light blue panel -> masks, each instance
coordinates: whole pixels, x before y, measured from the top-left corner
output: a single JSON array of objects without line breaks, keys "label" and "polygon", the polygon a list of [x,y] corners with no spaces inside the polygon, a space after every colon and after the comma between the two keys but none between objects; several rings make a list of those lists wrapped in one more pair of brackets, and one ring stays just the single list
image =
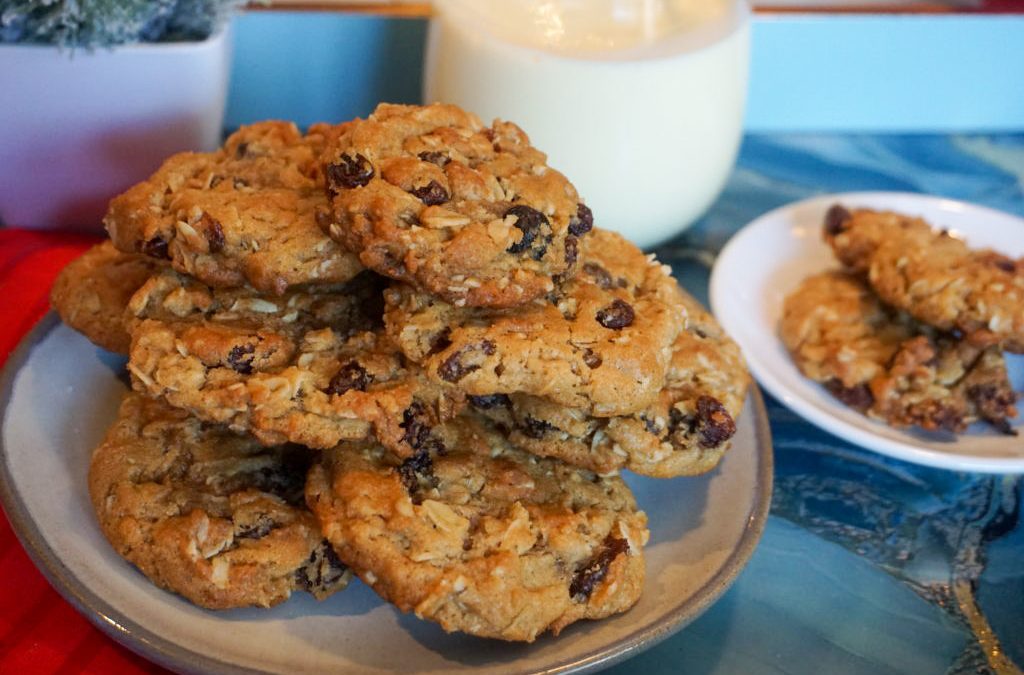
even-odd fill
[{"label": "light blue panel", "polygon": [[319,121],[339,121],[369,114],[379,101],[418,102],[420,96],[421,64],[426,22],[421,20],[394,19],[337,13],[256,11],[237,17],[234,24],[235,54],[225,124],[230,129],[245,123],[268,118],[291,119],[303,126]]},{"label": "light blue panel", "polygon": [[846,16],[810,16],[760,17],[755,28],[747,127],[749,131],[868,130],[899,131],[975,130],[1024,130],[1024,16]]},{"label": "light blue panel", "polygon": [[[755,21],[747,131],[891,131],[1024,130],[1024,16],[840,16],[761,15]],[[236,18],[234,67],[226,124],[230,128],[249,121],[272,117],[293,119],[304,125],[318,120],[341,120],[368,113],[378,101],[413,102],[420,100],[421,66],[426,29],[425,20],[384,18],[343,13],[259,11]]]}]

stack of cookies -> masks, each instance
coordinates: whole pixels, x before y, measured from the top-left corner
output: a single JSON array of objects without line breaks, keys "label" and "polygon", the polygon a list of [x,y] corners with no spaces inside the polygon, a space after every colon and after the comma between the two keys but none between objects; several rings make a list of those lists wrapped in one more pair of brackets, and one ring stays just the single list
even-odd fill
[{"label": "stack of cookies", "polygon": [[1010,422],[1017,414],[1016,397],[1007,374],[1004,351],[1024,353],[1024,260],[1015,261],[992,250],[975,250],[946,230],[936,230],[920,218],[865,209],[852,210],[835,204],[826,215],[822,234],[844,268],[810,277],[786,299],[780,333],[803,375],[821,383],[843,403],[895,427],[918,427],[932,431],[961,433],[974,421],[984,421],[1002,433],[1017,434]]},{"label": "stack of cookies", "polygon": [[389,602],[452,631],[525,642],[584,618],[598,618],[629,609],[642,592],[647,519],[618,470],[665,478],[701,473],[716,467],[733,434],[749,380],[738,350],[707,312],[681,290],[668,269],[618,235],[595,228],[593,216],[565,177],[551,168],[516,125],[500,121],[489,127],[457,107],[381,105],[370,118],[300,132],[291,124],[270,121],[241,129],[216,153],[175,155],[155,175],[112,201],[106,223],[111,238],[65,269],[54,290],[53,303],[65,321],[104,348],[127,354],[133,389],[92,463],[90,489],[100,525],[114,548],[156,583],[204,607],[271,606],[300,589],[322,598],[343,588],[353,573]]}]

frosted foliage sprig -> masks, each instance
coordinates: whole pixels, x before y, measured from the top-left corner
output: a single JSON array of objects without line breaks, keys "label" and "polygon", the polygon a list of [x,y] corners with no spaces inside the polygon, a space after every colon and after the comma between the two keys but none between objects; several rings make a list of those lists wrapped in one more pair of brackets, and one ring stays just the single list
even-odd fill
[{"label": "frosted foliage sprig", "polygon": [[73,48],[92,48],[144,42],[202,40],[215,31],[233,10],[244,3],[239,0],[0,0],[0,42],[53,44]]}]

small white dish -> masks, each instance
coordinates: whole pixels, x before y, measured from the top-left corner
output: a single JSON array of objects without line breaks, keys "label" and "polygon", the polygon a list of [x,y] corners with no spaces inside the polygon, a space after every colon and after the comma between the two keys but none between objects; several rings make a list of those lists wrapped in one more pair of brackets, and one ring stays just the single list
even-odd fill
[{"label": "small white dish", "polygon": [[[739,344],[755,377],[770,393],[813,424],[859,446],[906,461],[955,470],[1000,473],[1024,473],[1024,436],[1002,435],[978,423],[959,436],[914,430],[898,430],[865,416],[839,402],[822,387],[801,374],[777,334],[784,299],[806,276],[840,266],[820,236],[824,212],[837,201],[848,208],[861,207],[894,211],[925,218],[934,226],[947,228],[964,237],[973,248],[990,247],[1013,257],[1024,256],[1024,219],[981,206],[948,199],[908,193],[866,192],[819,196],[778,208],[749,223],[728,242],[715,262],[710,285],[711,306],[722,325]],[[1011,380],[1018,391],[1024,388],[1024,355],[1006,355]],[[1023,420],[1019,417],[1012,423],[1020,429]]]},{"label": "small white dish", "polygon": [[557,638],[543,636],[530,646],[444,633],[437,625],[397,612],[359,581],[319,604],[302,592],[274,608],[207,612],[153,585],[114,552],[98,529],[88,495],[86,476],[92,448],[101,440],[125,392],[123,359],[99,350],[51,315],[29,334],[9,360],[0,382],[0,502],[20,540],[42,573],[61,594],[104,632],[151,660],[178,671],[210,673],[310,673],[314,672],[405,673],[566,673],[602,669],[657,643],[696,617],[724,593],[751,556],[767,519],[772,483],[771,439],[765,410],[757,389],[752,387],[731,448],[717,470],[698,477],[660,480],[626,476],[648,518],[652,537],[646,550],[647,572],[643,597],[629,612],[602,621],[578,622]]}]

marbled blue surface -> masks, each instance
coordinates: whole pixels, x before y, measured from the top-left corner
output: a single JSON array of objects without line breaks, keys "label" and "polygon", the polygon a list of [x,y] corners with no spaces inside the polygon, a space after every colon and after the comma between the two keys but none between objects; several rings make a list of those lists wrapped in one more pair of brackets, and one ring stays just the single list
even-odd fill
[{"label": "marbled blue surface", "polygon": [[[951,472],[907,464],[860,449],[806,423],[774,400],[768,400],[777,468],[772,513],[759,549],[730,591],[702,617],[671,639],[609,671],[615,673],[966,673],[1011,672],[1024,666],[1024,527],[1020,523],[1021,478]],[[991,136],[901,135],[775,135],[746,137],[737,167],[723,195],[695,227],[658,252],[689,288],[705,301],[709,263],[732,234],[749,221],[775,207],[816,194],[862,190],[896,190],[926,193],[967,200],[1024,216],[1024,138],[1023,134]]]}]

